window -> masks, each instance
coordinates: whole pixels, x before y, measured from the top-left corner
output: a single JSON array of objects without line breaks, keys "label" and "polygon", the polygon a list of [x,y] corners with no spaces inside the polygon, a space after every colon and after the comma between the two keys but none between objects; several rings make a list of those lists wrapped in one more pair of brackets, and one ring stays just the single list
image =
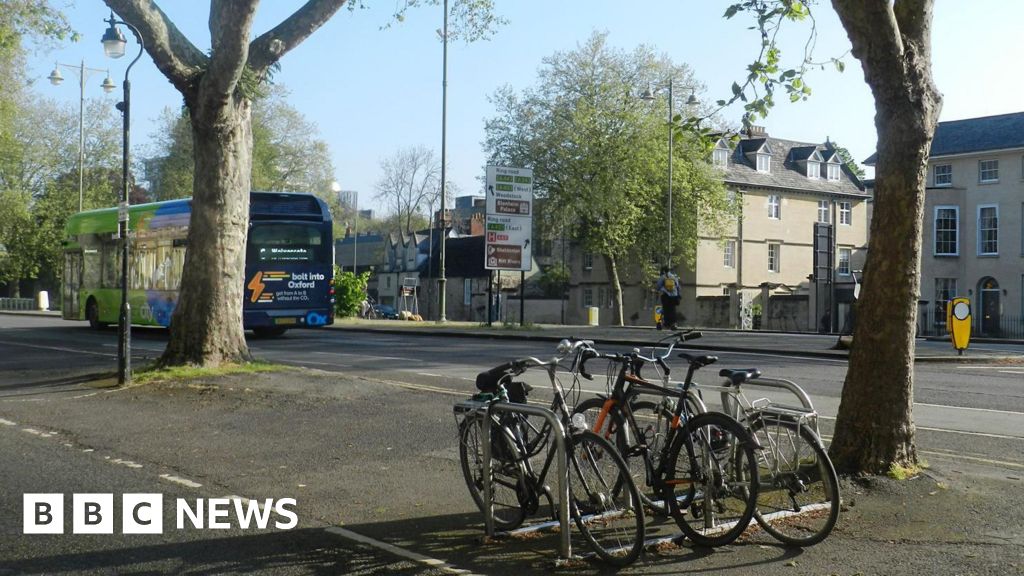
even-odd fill
[{"label": "window", "polygon": [[951,164],[938,164],[933,167],[933,185],[937,187],[947,187],[952,185],[952,168]]},{"label": "window", "polygon": [[780,272],[780,251],[781,245],[776,243],[768,243],[768,270],[771,272]]},{"label": "window", "polygon": [[724,247],[724,259],[723,263],[726,268],[735,268],[735,260],[736,240],[726,240]]},{"label": "window", "polygon": [[757,172],[770,173],[770,160],[771,156],[768,154],[758,153],[756,157]]},{"label": "window", "polygon": [[957,278],[935,278],[935,306],[934,325],[939,326],[945,326],[946,322],[946,310],[948,301],[957,296]]},{"label": "window", "polygon": [[841,168],[839,164],[833,163],[827,165],[827,179],[830,181],[840,181]]},{"label": "window", "polygon": [[998,205],[979,205],[978,210],[978,255],[994,255],[998,254]]},{"label": "window", "polygon": [[592,270],[594,261],[594,255],[589,252],[585,252],[582,257],[582,266],[584,270]]},{"label": "window", "polygon": [[979,181],[982,183],[994,183],[999,181],[999,167],[998,160],[983,160],[979,162]]},{"label": "window", "polygon": [[847,202],[838,202],[839,212],[839,223],[845,225],[852,225],[852,214],[851,203],[847,201]]},{"label": "window", "polygon": [[780,196],[776,195],[768,195],[768,217],[772,219],[780,219]]},{"label": "window", "polygon": [[582,307],[587,308],[593,306],[593,288],[584,288],[582,291]]},{"label": "window", "polygon": [[464,278],[464,284],[463,305],[467,306],[471,305],[472,301],[472,278]]},{"label": "window", "polygon": [[938,206],[935,208],[934,229],[934,249],[933,254],[937,256],[958,256],[958,217],[959,207],[955,206]]},{"label": "window", "polygon": [[815,161],[807,161],[807,167],[806,176],[809,178],[816,179],[820,179],[820,163]]},{"label": "window", "polygon": [[717,148],[713,150],[713,158],[712,156],[713,165],[723,167],[727,165],[728,161],[729,153],[728,149]]},{"label": "window", "polygon": [[830,208],[828,200],[818,200],[818,217],[817,221],[820,223],[830,223]]},{"label": "window", "polygon": [[851,248],[839,248],[838,261],[838,275],[849,276],[851,272],[850,264],[851,260],[852,250]]}]

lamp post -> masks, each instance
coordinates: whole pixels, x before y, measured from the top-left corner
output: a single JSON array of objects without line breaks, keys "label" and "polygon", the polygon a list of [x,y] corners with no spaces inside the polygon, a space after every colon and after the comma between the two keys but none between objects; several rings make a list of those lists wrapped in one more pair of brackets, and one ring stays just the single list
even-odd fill
[{"label": "lamp post", "polygon": [[[674,79],[670,77],[668,81],[668,98],[669,112],[668,135],[668,185],[667,208],[667,253],[665,264],[672,268],[672,239],[673,193],[673,152],[674,130],[674,100],[673,95]],[[649,87],[641,94],[640,99],[650,101],[655,99],[654,94]],[[685,104],[695,106],[698,102],[691,87],[691,93]]]},{"label": "lamp post", "polygon": [[145,46],[137,28],[126,22],[115,19],[112,12],[110,18],[104,21],[110,24],[102,39],[105,55],[115,59],[124,56],[127,41],[117,26],[124,25],[132,31],[139,45],[139,52],[127,67],[123,84],[123,101],[116,105],[123,115],[122,197],[118,212],[119,234],[122,246],[121,289],[122,298],[119,319],[118,370],[118,385],[130,384],[131,378],[131,345],[131,316],[128,293],[130,241],[129,232],[129,205],[130,125],[130,83],[128,77],[131,69],[141,56]]},{"label": "lamp post", "polygon": [[58,86],[63,82],[64,78],[60,71],[62,67],[69,70],[77,70],[79,77],[80,96],[79,107],[79,154],[78,158],[79,184],[79,212],[83,210],[84,182],[84,117],[85,83],[91,73],[98,72],[106,72],[107,76],[101,85],[105,93],[110,93],[116,87],[109,75],[109,70],[91,68],[84,65],[84,59],[79,66],[57,62],[53,70],[48,77],[51,84]]},{"label": "lamp post", "polygon": [[445,268],[446,246],[446,220],[445,216],[446,198],[446,106],[447,84],[447,58],[448,36],[448,0],[444,0],[443,5],[444,12],[442,37],[443,43],[442,96],[442,124],[440,186],[440,202],[441,228],[438,287],[439,293],[439,315],[438,322],[446,323],[446,283]]}]

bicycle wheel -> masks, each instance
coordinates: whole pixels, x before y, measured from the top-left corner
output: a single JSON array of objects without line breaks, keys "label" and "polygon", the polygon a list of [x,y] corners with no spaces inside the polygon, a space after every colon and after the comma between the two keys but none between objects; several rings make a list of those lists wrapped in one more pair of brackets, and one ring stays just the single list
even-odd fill
[{"label": "bicycle wheel", "polygon": [[569,482],[571,511],[580,531],[598,556],[605,561],[616,566],[625,566],[636,560],[642,551],[645,532],[643,508],[640,504],[640,495],[628,472],[625,462],[609,441],[590,431],[581,431],[573,434],[569,440]]},{"label": "bicycle wheel", "polygon": [[[521,503],[526,483],[526,474],[523,464],[513,456],[516,452],[514,442],[508,432],[503,428],[495,427],[492,431],[492,506],[495,530],[512,530],[521,525],[525,518],[525,511]],[[476,414],[467,417],[460,424],[459,435],[460,439],[459,454],[463,475],[471,496],[479,509],[484,510],[484,487],[482,434],[479,426],[484,416]]]},{"label": "bicycle wheel", "polygon": [[818,436],[810,429],[792,421],[763,417],[752,422],[751,430],[763,449],[757,453],[759,468],[759,488],[755,519],[764,530],[783,543],[794,546],[810,546],[825,539],[837,523],[840,507],[840,492],[837,475]]},{"label": "bicycle wheel", "polygon": [[758,485],[757,467],[752,438],[747,430],[735,420],[724,414],[709,412],[694,416],[684,424],[675,438],[666,463],[663,492],[671,514],[685,535],[696,544],[704,546],[721,546],[733,542],[748,526],[755,511]]},{"label": "bicycle wheel", "polygon": [[[622,412],[616,406],[609,413],[599,435],[613,442],[626,464],[631,476],[639,491],[642,502],[656,515],[666,516],[669,512],[660,497],[647,481],[646,463],[638,442],[633,436],[630,427],[624,425]],[[647,456],[651,461],[653,470],[657,468],[672,418],[672,413],[659,402],[647,401],[637,401],[632,404],[633,417],[639,430],[644,436],[647,447]],[[593,431],[598,416],[604,404],[604,398],[590,398],[578,404],[574,410],[574,414],[582,414],[587,424],[587,429]]]}]

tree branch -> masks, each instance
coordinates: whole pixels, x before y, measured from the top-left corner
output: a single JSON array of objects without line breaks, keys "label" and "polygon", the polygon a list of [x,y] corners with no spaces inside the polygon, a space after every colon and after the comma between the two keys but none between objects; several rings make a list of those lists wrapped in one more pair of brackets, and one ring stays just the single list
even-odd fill
[{"label": "tree branch", "polygon": [[144,41],[146,51],[152,58],[157,67],[187,99],[192,94],[195,78],[201,74],[206,65],[207,57],[183,35],[153,0],[105,0],[105,2],[120,18],[138,28]]},{"label": "tree branch", "polygon": [[905,72],[903,58],[905,51],[900,25],[894,12],[891,0],[832,0],[832,4],[848,34],[852,47],[852,54],[865,65],[870,62],[870,66],[863,66],[866,80],[873,88],[875,84],[869,76],[896,78],[905,78]]},{"label": "tree branch", "polygon": [[249,46],[248,65],[251,69],[262,75],[284,55],[302,42],[326,22],[345,4],[347,0],[309,0],[307,3],[275,27],[254,40]]},{"label": "tree branch", "polygon": [[205,89],[224,98],[232,94],[244,70],[249,48],[248,39],[250,34],[258,0],[213,0],[211,4],[209,22],[212,44],[211,57],[208,72],[202,80]]}]

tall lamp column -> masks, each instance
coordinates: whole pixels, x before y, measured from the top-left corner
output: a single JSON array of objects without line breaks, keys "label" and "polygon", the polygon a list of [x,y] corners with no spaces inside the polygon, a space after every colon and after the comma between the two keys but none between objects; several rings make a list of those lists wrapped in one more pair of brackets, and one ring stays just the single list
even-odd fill
[{"label": "tall lamp column", "polygon": [[440,182],[440,202],[441,228],[438,287],[439,293],[439,315],[438,322],[446,323],[446,273],[445,269],[447,220],[445,216],[446,200],[446,107],[447,85],[447,58],[448,36],[448,0],[444,0],[443,5],[444,14],[443,19],[443,61],[442,84],[442,129]]},{"label": "tall lamp column", "polygon": [[54,69],[48,77],[49,81],[56,86],[60,85],[64,79],[60,71],[60,67],[78,71],[80,92],[79,109],[79,153],[78,158],[79,180],[79,212],[83,211],[84,183],[84,117],[85,83],[91,73],[98,72],[108,72],[101,86],[105,93],[111,93],[116,87],[109,75],[109,70],[98,69],[85,66],[83,60],[79,66],[56,62]]},{"label": "tall lamp column", "polygon": [[119,320],[118,369],[118,382],[121,386],[131,383],[131,313],[128,299],[129,287],[129,266],[130,246],[129,223],[130,190],[129,177],[130,155],[130,87],[129,74],[131,69],[141,56],[144,49],[144,44],[140,33],[136,27],[124,21],[116,20],[112,12],[110,18],[105,20],[109,25],[102,39],[105,53],[108,57],[116,59],[125,55],[126,39],[117,26],[124,25],[131,30],[139,45],[139,52],[126,69],[123,85],[123,101],[115,106],[122,112],[123,119],[122,196],[118,211],[119,233],[122,245],[121,288],[122,299]]}]

